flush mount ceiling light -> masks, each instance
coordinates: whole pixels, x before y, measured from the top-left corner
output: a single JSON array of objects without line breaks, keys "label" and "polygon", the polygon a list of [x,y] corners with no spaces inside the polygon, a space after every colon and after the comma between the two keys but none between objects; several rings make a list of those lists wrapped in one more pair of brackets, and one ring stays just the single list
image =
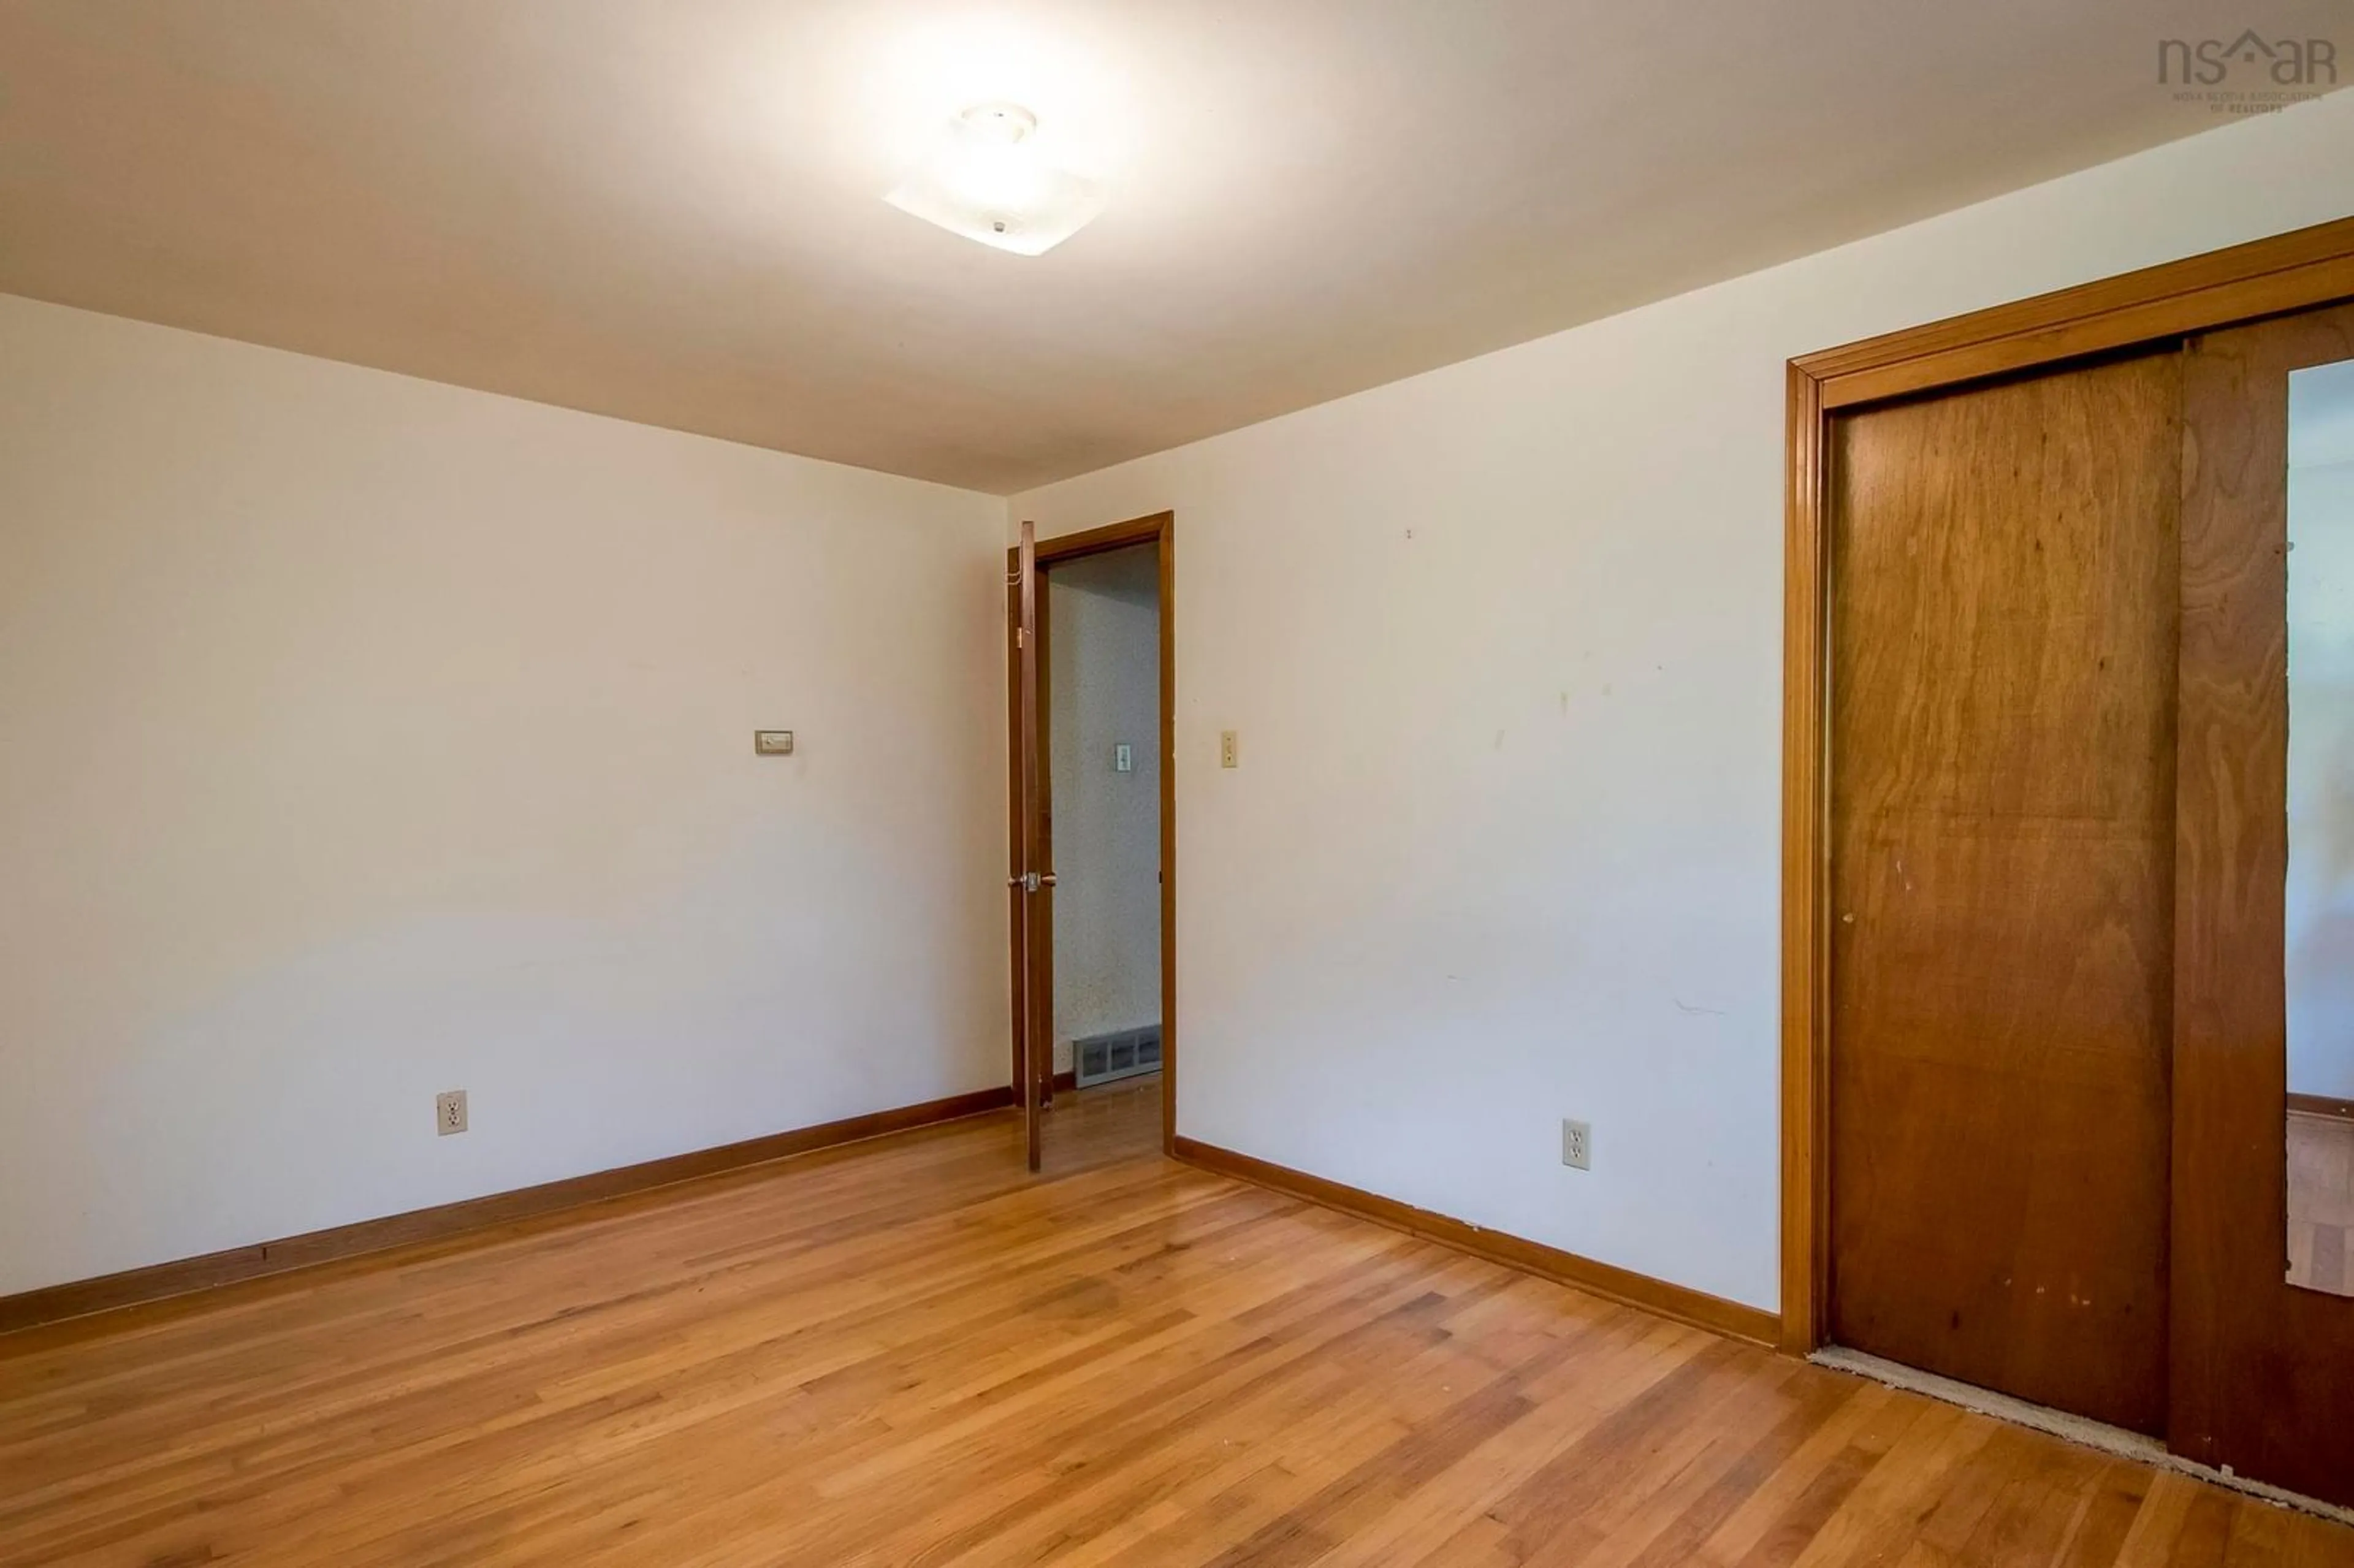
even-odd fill
[{"label": "flush mount ceiling light", "polygon": [[1063,241],[1100,213],[1105,199],[1101,185],[1047,161],[1035,144],[1036,117],[1018,105],[995,101],[968,108],[945,128],[939,140],[885,200],[904,211],[979,242],[1021,255],[1037,256]]}]

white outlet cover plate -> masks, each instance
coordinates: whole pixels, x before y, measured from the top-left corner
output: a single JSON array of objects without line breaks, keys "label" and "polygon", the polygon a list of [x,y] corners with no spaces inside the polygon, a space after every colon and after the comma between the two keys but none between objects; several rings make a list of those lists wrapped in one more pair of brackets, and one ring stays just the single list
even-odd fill
[{"label": "white outlet cover plate", "polygon": [[1590,1125],[1583,1120],[1564,1119],[1562,1125],[1562,1160],[1564,1165],[1574,1169],[1591,1170],[1592,1137]]}]

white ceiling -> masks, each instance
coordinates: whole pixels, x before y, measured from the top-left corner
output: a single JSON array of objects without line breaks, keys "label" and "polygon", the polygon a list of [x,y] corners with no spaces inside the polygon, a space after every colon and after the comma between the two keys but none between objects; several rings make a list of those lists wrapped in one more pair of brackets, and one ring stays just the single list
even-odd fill
[{"label": "white ceiling", "polygon": [[[0,0],[0,290],[993,492],[1008,492],[1225,429],[1617,311],[2222,122],[2157,85],[2157,41],[2256,21],[2274,33],[2354,37],[2342,0],[2262,0],[2253,11],[2160,0],[1693,0],[1673,6],[1600,0],[1042,0],[994,7],[881,0]],[[881,202],[911,143],[969,101],[1022,101],[1069,157],[1113,177],[1106,215],[1043,259],[997,253],[923,224]]]}]

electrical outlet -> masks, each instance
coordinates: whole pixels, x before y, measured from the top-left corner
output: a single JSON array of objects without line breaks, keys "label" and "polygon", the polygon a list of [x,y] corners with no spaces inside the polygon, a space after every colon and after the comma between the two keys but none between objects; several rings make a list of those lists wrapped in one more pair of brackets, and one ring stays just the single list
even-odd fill
[{"label": "electrical outlet", "polygon": [[794,732],[788,730],[755,730],[754,735],[756,755],[768,756],[788,756],[794,753]]},{"label": "electrical outlet", "polygon": [[1565,1166],[1580,1170],[1591,1170],[1591,1127],[1586,1121],[1564,1118],[1562,1124],[1562,1161]]},{"label": "electrical outlet", "polygon": [[436,1095],[437,1134],[443,1136],[465,1132],[468,1128],[468,1109],[466,1090],[455,1090]]},{"label": "electrical outlet", "polygon": [[1234,768],[1238,767],[1238,733],[1231,729],[1221,732],[1220,746],[1220,761],[1222,768]]}]

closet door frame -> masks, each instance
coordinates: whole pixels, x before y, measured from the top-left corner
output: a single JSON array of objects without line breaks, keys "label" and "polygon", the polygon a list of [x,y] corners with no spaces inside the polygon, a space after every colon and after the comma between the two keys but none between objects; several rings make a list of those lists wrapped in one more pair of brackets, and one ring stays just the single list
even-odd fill
[{"label": "closet door frame", "polygon": [[1829,1298],[1829,514],[1825,467],[1829,419],[1840,411],[2354,298],[2354,217],[1806,355],[1788,362],[1786,488],[1782,885],[1782,1349],[1803,1356],[1824,1344]]}]

